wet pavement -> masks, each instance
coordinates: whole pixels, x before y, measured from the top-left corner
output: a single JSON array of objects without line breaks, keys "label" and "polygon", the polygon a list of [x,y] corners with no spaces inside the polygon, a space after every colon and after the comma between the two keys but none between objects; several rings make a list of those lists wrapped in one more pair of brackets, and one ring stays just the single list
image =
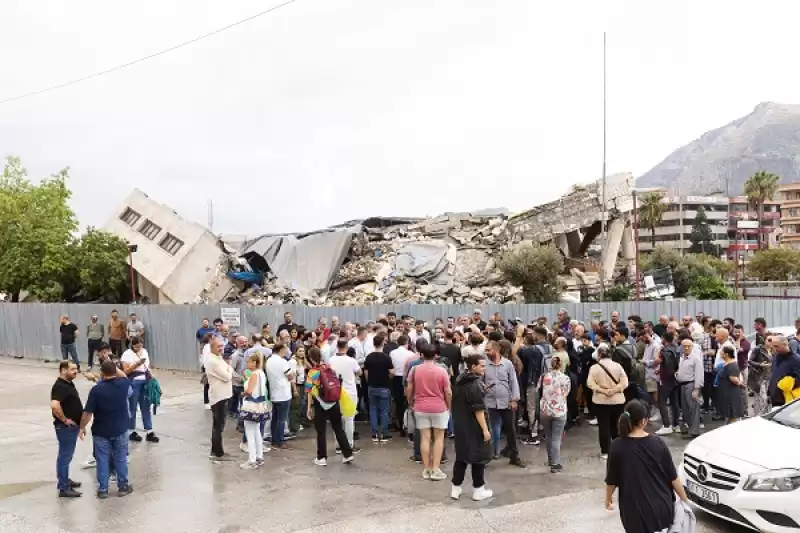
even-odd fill
[{"label": "wet pavement", "polygon": [[[343,465],[333,451],[333,438],[329,439],[329,467],[314,466],[314,429],[304,429],[289,451],[273,450],[266,455],[266,467],[255,471],[241,471],[237,465],[245,459],[233,421],[226,427],[225,448],[236,461],[217,464],[209,461],[211,413],[203,409],[199,376],[169,372],[157,373],[164,395],[153,425],[161,443],[133,443],[130,448],[130,478],[135,492],[127,497],[98,501],[94,496],[94,470],[81,470],[80,465],[91,453],[90,437],[79,443],[70,476],[84,484],[84,497],[73,501],[56,498],[55,461],[57,447],[49,409],[49,392],[58,372],[53,364],[0,359],[0,450],[0,529],[3,533],[108,532],[122,533],[148,531],[215,532],[223,525],[248,524],[263,532],[337,533],[378,530],[384,533],[427,531],[431,533],[516,531],[582,532],[611,533],[623,532],[616,513],[607,513],[603,506],[604,464],[598,456],[596,428],[586,426],[570,430],[562,448],[564,472],[553,476],[545,466],[546,451],[540,447],[520,446],[528,467],[522,470],[497,461],[487,469],[487,485],[494,490],[495,498],[479,504],[470,500],[467,480],[465,494],[457,503],[449,498],[450,483],[421,480],[421,467],[409,460],[410,448],[403,438],[382,445],[361,439],[362,450],[352,465]],[[744,531],[699,512],[699,533],[740,533]],[[92,384],[80,376],[75,382],[84,401]],[[684,441],[668,438],[677,460]],[[363,435],[369,435],[367,426],[356,425]],[[443,468],[450,475],[450,463]]]}]

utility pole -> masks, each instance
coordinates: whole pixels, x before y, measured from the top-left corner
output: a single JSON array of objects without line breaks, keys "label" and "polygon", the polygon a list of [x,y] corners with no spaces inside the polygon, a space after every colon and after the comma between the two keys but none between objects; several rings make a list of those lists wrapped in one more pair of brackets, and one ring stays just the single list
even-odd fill
[{"label": "utility pole", "polygon": [[[606,117],[606,33],[604,30],[603,37],[603,143],[602,166],[602,190],[601,199],[602,203],[601,208],[601,234],[602,250],[607,251],[606,213],[606,132],[607,128]],[[604,261],[601,253],[600,278],[600,289],[601,301],[605,300],[605,270],[603,265]]]},{"label": "utility pole", "polygon": [[208,203],[208,226],[209,230],[213,232],[213,222],[214,224],[213,215],[213,200],[209,198]]}]

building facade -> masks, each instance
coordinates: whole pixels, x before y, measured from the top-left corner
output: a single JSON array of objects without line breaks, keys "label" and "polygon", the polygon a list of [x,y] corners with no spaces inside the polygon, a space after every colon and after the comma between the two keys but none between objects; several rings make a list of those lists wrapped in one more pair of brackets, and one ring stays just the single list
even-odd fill
[{"label": "building facade", "polygon": [[775,247],[778,243],[777,239],[782,218],[780,202],[772,200],[765,202],[762,218],[759,220],[758,212],[749,203],[747,197],[741,196],[730,198],[729,209],[729,229],[728,233],[730,242],[727,255],[731,259],[738,257],[751,256],[758,250],[759,239],[764,242],[764,247]]},{"label": "building facade", "polygon": [[119,236],[138,249],[132,256],[138,294],[152,303],[196,303],[206,292],[218,302],[233,285],[219,271],[226,254],[217,237],[201,225],[184,219],[169,207],[153,200],[140,190],[134,189],[105,225],[104,229]]},{"label": "building facade", "polygon": [[783,185],[779,188],[780,210],[780,227],[781,231],[780,240],[781,245],[795,249],[800,249],[800,182],[796,182],[789,184]]}]

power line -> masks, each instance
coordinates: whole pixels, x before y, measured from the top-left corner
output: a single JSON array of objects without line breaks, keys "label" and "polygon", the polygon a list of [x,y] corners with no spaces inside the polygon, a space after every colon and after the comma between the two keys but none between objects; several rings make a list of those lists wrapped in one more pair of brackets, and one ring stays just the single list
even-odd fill
[{"label": "power line", "polygon": [[298,0],[287,0],[282,3],[248,17],[189,40],[152,54],[79,78],[38,90],[1,100],[0,105],[38,95],[79,83],[135,65],[151,59],[155,58],[213,36],[235,27],[253,20],[297,1]]}]

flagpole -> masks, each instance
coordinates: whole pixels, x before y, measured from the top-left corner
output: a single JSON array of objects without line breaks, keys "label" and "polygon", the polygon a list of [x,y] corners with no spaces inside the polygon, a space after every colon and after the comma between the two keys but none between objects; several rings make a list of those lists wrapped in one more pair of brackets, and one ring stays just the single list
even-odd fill
[{"label": "flagpole", "polygon": [[607,248],[606,213],[606,131],[607,127],[606,118],[606,33],[604,30],[603,37],[603,143],[602,166],[602,203],[601,208],[602,212],[601,219],[601,242],[602,246],[600,272],[600,289],[601,301],[605,300],[605,280],[606,274],[604,270],[603,252],[606,252]]}]

